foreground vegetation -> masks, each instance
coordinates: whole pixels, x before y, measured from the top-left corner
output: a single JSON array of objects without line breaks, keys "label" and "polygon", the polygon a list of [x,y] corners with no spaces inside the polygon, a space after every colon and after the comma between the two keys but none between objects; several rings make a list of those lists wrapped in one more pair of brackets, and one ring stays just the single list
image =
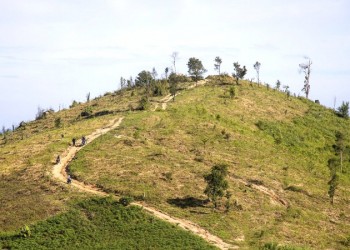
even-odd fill
[{"label": "foreground vegetation", "polygon": [[142,211],[140,207],[125,207],[109,198],[100,198],[81,201],[74,205],[66,212],[28,227],[20,232],[0,234],[0,248],[3,249],[216,249],[207,244],[204,240],[168,223],[158,220]]}]

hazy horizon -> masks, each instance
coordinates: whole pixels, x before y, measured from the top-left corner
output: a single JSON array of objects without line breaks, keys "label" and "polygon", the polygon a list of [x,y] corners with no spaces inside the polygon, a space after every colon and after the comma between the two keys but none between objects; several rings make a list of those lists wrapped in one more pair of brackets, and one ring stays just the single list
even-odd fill
[{"label": "hazy horizon", "polygon": [[261,64],[260,80],[274,86],[278,79],[284,85],[289,85],[292,93],[305,96],[302,91],[304,76],[298,72],[298,64],[305,62],[304,56],[310,57],[313,62],[310,81],[311,87],[309,99],[318,99],[323,105],[333,108],[336,97],[336,108],[350,99],[350,71],[346,61],[350,54],[350,36],[348,32],[350,24],[350,2],[343,0],[302,1],[298,0],[283,2],[274,0],[262,1],[239,1],[220,0],[215,2],[209,1],[116,1],[109,0],[99,1],[81,1],[35,0],[28,2],[18,0],[10,1],[0,0],[0,30],[3,35],[0,39],[0,81],[2,92],[0,103],[0,126],[10,127],[24,121],[33,120],[39,106],[45,109],[52,108],[56,110],[69,107],[73,100],[85,101],[87,92],[93,97],[119,89],[119,79],[133,77],[143,70],[151,71],[154,66],[160,77],[166,67],[172,67],[170,54],[175,51],[180,52],[176,71],[187,74],[187,62],[190,57],[196,57],[202,61],[209,74],[216,74],[214,67],[214,57],[219,56],[223,59],[222,72],[233,73],[233,62],[237,61],[248,68],[247,79],[257,78],[253,65],[258,60]]}]

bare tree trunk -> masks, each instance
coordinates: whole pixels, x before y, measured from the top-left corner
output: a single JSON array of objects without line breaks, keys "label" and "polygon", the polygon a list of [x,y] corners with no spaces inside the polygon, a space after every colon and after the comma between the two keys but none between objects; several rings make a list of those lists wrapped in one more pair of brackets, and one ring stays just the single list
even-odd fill
[{"label": "bare tree trunk", "polygon": [[340,162],[341,160],[340,164],[341,170],[341,174],[343,171],[342,172],[343,164],[343,153],[341,150],[340,155]]}]

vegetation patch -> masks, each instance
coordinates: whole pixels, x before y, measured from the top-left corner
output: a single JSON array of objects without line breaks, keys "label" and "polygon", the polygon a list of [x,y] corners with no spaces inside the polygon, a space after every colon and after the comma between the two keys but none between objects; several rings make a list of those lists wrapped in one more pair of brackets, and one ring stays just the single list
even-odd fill
[{"label": "vegetation patch", "polygon": [[143,212],[141,208],[132,206],[126,207],[122,205],[110,198],[100,198],[81,201],[68,211],[44,221],[25,227],[18,232],[8,233],[0,233],[0,248],[3,249],[216,249],[208,244],[202,239],[187,232],[177,227],[157,219]]}]

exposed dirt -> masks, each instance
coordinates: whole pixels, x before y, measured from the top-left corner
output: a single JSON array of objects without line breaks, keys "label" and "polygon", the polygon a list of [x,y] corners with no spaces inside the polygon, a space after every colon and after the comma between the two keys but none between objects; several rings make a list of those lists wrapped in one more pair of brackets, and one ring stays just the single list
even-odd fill
[{"label": "exposed dirt", "polygon": [[[176,225],[199,236],[208,242],[217,247],[221,249],[237,249],[240,247],[233,245],[229,244],[225,242],[220,238],[212,234],[198,225],[190,221],[174,217],[167,214],[147,205],[147,204],[139,202],[133,202],[132,205],[142,207],[146,211],[152,214],[156,217],[163,220]],[[53,177],[61,181],[66,183],[67,177],[66,169],[68,165],[74,158],[74,157],[79,150],[84,147],[76,147],[70,146],[66,151],[61,157],[61,162],[55,165],[52,171]],[[118,119],[113,120],[105,127],[97,130],[93,133],[87,137],[87,144],[100,136],[117,127],[122,123],[123,117]],[[74,179],[70,185],[82,191],[91,193],[96,195],[105,196],[109,195],[108,193],[104,192],[93,186],[80,182]],[[168,95],[162,99],[162,109],[166,109],[166,103],[172,100],[172,96]],[[153,111],[159,106],[157,104]]]},{"label": "exposed dirt", "polygon": [[247,186],[257,190],[269,196],[272,200],[277,202],[277,204],[281,204],[286,207],[289,205],[288,201],[287,201],[281,197],[277,194],[276,194],[274,190],[268,188],[262,185],[260,185],[247,181],[240,177],[235,175],[231,175],[230,178],[241,183],[242,183]]}]

